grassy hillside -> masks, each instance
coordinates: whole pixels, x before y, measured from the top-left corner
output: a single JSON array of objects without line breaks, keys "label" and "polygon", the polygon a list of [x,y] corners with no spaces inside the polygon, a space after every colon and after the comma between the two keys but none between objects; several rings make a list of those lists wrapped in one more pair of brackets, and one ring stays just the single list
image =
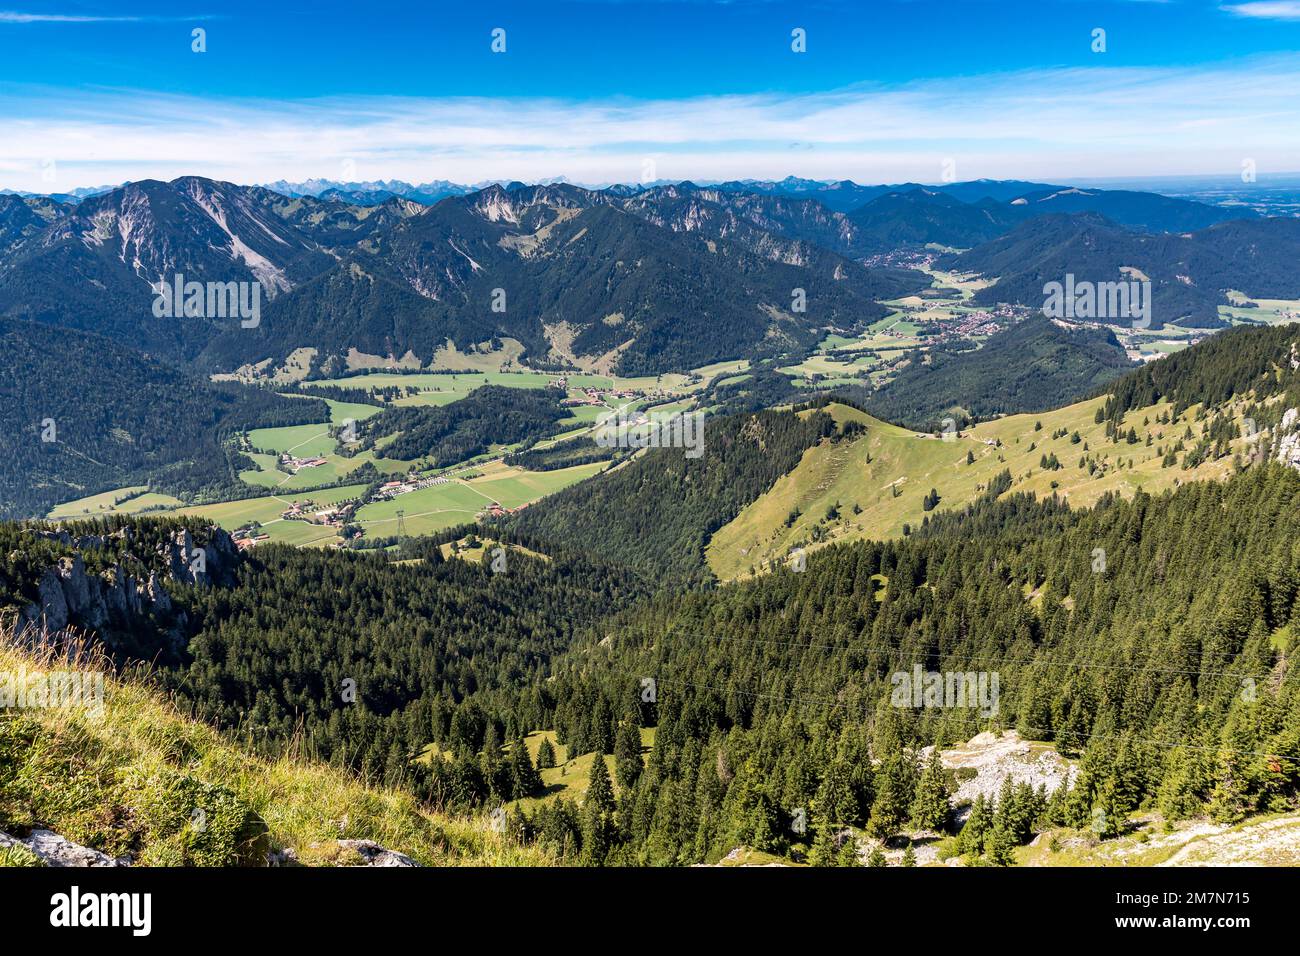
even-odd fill
[{"label": "grassy hillside", "polygon": [[[1094,421],[1106,398],[1099,397],[1046,413],[1016,415],[980,424],[947,440],[885,423],[851,407],[835,404],[826,408],[839,423],[858,422],[867,432],[851,442],[822,442],[806,451],[798,465],[712,537],[705,553],[710,567],[724,581],[751,573],[769,560],[784,560],[793,548],[866,538],[894,538],[920,526],[925,517],[924,499],[933,488],[941,496],[934,513],[963,507],[977,499],[1001,471],[1010,470],[1010,491],[1063,496],[1073,505],[1089,506],[1107,492],[1157,491],[1191,480],[1227,477],[1233,470],[1232,457],[1205,462],[1193,469],[1163,465],[1164,454],[1183,437],[1189,425],[1198,439],[1204,422],[1195,421],[1197,407],[1190,408],[1176,424],[1160,425],[1157,419],[1173,411],[1168,401],[1126,412],[1122,430],[1134,429],[1136,444],[1107,440],[1105,424]],[[1042,456],[1056,456],[1060,469],[1043,468]],[[838,504],[838,515],[828,518],[828,510]],[[1079,463],[1090,458],[1094,472]],[[1237,439],[1233,448],[1244,448],[1244,439]]]},{"label": "grassy hillside", "polygon": [[[102,716],[68,708],[36,708],[0,713],[0,830],[16,835],[41,824],[73,841],[113,855],[130,854],[137,865],[263,865],[266,851],[290,849],[304,865],[336,865],[351,862],[338,848],[337,839],[370,839],[427,865],[540,865],[549,859],[537,849],[516,847],[492,832],[487,819],[456,819],[425,811],[409,793],[366,785],[336,768],[290,756],[275,761],[263,759],[230,742],[211,727],[188,718],[165,697],[138,679],[107,678]],[[0,633],[0,670],[36,672],[61,667],[15,646]]]}]

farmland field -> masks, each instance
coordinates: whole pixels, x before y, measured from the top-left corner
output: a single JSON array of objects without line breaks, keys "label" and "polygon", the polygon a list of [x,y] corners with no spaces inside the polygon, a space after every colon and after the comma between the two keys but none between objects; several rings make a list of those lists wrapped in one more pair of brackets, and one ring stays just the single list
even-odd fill
[{"label": "farmland field", "polygon": [[303,425],[256,429],[248,433],[249,442],[255,450],[265,453],[287,453],[302,457],[322,456],[333,451],[336,443],[325,424],[309,424]]},{"label": "farmland field", "polygon": [[101,493],[61,504],[48,513],[50,519],[101,516],[115,514],[135,514],[150,509],[165,508],[181,504],[180,500],[170,496],[147,492],[146,486],[134,486]]},{"label": "farmland field", "polygon": [[366,485],[350,485],[300,494],[280,494],[178,509],[179,514],[207,518],[228,531],[236,529],[252,521],[260,522],[272,541],[292,544],[323,543],[335,540],[336,536],[333,529],[298,521],[283,520],[280,516],[291,504],[309,502],[324,507],[358,497],[365,489]]}]

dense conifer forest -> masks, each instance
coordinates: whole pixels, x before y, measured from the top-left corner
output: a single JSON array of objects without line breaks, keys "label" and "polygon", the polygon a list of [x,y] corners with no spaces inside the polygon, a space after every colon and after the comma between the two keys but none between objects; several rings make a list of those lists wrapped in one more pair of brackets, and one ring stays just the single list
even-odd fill
[{"label": "dense conifer forest", "polygon": [[[494,444],[531,443],[558,430],[558,422],[568,415],[552,390],[484,385],[462,399],[440,406],[412,406],[390,407],[366,421],[362,428],[360,449],[375,449],[378,456],[405,460],[424,458],[435,468],[463,461],[485,452]],[[390,437],[388,444],[377,444],[379,440]]]}]

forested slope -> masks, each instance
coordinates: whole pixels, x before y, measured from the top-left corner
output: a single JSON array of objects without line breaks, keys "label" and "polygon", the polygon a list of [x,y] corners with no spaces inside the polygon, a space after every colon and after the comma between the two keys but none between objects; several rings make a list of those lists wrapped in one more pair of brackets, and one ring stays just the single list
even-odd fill
[{"label": "forested slope", "polygon": [[837,430],[833,421],[822,412],[799,415],[786,412],[763,411],[759,413],[707,418],[703,423],[704,450],[700,458],[687,458],[682,448],[650,449],[625,466],[557,493],[511,519],[510,526],[520,532],[589,549],[606,560],[622,563],[645,572],[698,581],[710,579],[703,552],[711,535],[797,463],[805,450]]},{"label": "forested slope", "polygon": [[0,518],[42,514],[59,501],[127,485],[151,483],[155,490],[176,493],[231,491],[239,485],[236,476],[242,466],[231,459],[223,440],[236,430],[322,421],[330,416],[324,403],[315,399],[285,399],[270,392],[229,383],[214,383],[95,335],[43,324],[0,319],[0,349],[6,357],[0,369]]},{"label": "forested slope", "polygon": [[964,427],[971,418],[982,419],[997,415],[1053,409],[1097,390],[1132,366],[1122,347],[1110,330],[1065,329],[1039,314],[991,337],[982,347],[957,350],[935,347],[924,360],[921,355],[878,391],[864,394],[858,389],[844,390],[879,418],[922,431],[941,431],[943,417],[952,417],[956,427]]},{"label": "forested slope", "polygon": [[[617,732],[592,715],[609,714],[658,727],[645,774],[616,812],[627,853],[651,863],[711,859],[739,844],[778,852],[845,823],[885,835],[905,827],[912,816],[923,770],[914,749],[938,741],[963,741],[985,728],[1010,727],[1080,759],[1080,772],[1069,794],[1014,796],[1023,822],[967,852],[1005,854],[998,841],[1027,839],[1034,825],[1090,826],[1102,818],[1102,836],[1123,832],[1129,812],[1148,806],[1174,818],[1203,813],[1228,822],[1260,810],[1293,810],[1300,805],[1300,687],[1292,668],[1300,562],[1300,475],[1269,465],[1222,484],[1198,483],[1156,498],[1110,499],[1088,512],[1022,498],[980,506],[972,516],[934,521],[925,536],[900,543],[861,543],[816,553],[803,573],[788,571],[704,594],[667,597],[598,629],[588,644],[567,655],[554,684],[556,730],[578,751],[604,748]],[[923,669],[997,674],[1000,697],[992,719],[977,707],[892,707],[893,674]],[[790,816],[796,807],[810,808],[811,835],[794,833]],[[657,704],[643,704],[642,678],[656,681]]]}]

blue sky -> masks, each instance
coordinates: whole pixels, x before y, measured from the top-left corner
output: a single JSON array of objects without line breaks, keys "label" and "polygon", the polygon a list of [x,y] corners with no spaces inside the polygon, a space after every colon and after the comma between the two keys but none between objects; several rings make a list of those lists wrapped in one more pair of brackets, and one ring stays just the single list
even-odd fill
[{"label": "blue sky", "polygon": [[[117,3],[0,1],[0,186],[47,191],[123,180],[197,173],[246,182],[312,177],[407,180],[568,177],[580,181],[803,175],[864,181],[938,180],[946,163],[963,179],[980,176],[1053,178],[1233,173],[1248,159],[1262,172],[1300,170],[1300,0],[1219,4],[1202,0],[837,2],[542,0],[526,3]],[[207,52],[192,53],[191,29],[205,29]],[[506,53],[491,52],[491,30],[505,29]],[[807,52],[791,51],[791,30],[806,30]],[[1097,28],[1105,30],[1105,52],[1092,50]]]}]

